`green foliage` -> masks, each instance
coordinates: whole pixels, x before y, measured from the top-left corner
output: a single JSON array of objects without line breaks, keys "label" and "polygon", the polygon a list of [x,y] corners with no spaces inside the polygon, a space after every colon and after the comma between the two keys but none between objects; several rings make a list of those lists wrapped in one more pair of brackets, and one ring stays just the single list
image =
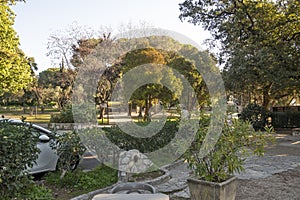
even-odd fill
[{"label": "green foliage", "polygon": [[252,125],[255,130],[264,130],[265,126],[269,124],[267,124],[267,119],[269,116],[270,115],[268,111],[263,107],[253,103],[252,104],[248,104],[243,110],[240,117],[242,120],[249,121]]},{"label": "green foliage", "polygon": [[46,177],[46,182],[63,188],[68,188],[76,190],[87,190],[91,191],[97,189],[103,188],[111,185],[117,182],[118,180],[117,174],[117,170],[108,167],[104,165],[101,165],[88,172],[78,171],[77,170],[72,173],[68,172],[63,179],[59,179],[59,175],[57,172],[51,173],[49,173]]},{"label": "green foliage", "polygon": [[63,177],[67,171],[71,171],[75,169],[74,168],[79,162],[82,156],[86,149],[83,144],[82,144],[79,136],[76,131],[72,131],[74,132],[67,132],[57,136],[56,140],[57,142],[55,147],[58,155],[59,155],[59,158],[58,169],[62,171],[62,175],[61,178],[64,178]]},{"label": "green foliage", "polygon": [[43,186],[38,185],[34,183],[31,183],[24,186],[23,190],[16,193],[15,195],[15,199],[20,200],[18,199],[34,200],[41,199],[54,200],[53,195],[52,197],[52,192],[51,190],[46,188]]},{"label": "green foliage", "polygon": [[25,172],[28,166],[32,166],[34,161],[37,159],[39,150],[36,145],[38,141],[38,135],[33,134],[30,127],[27,127],[23,124],[12,125],[6,121],[0,121],[0,167],[0,196],[9,198],[14,197],[15,193],[22,190],[26,185],[30,183],[30,180],[28,176]]},{"label": "green foliage", "polygon": [[189,164],[189,165],[194,172],[197,178],[206,180],[207,181],[221,182],[227,179],[235,173],[233,172],[239,172],[243,170],[243,164],[245,157],[252,153],[256,155],[263,155],[264,149],[268,142],[273,140],[273,137],[268,134],[272,132],[272,130],[268,128],[267,132],[255,132],[249,122],[245,122],[238,120],[234,120],[232,126],[225,123],[220,137],[210,152],[201,156],[200,150],[205,140],[210,120],[203,117],[200,122],[200,128],[198,131],[194,141],[184,156]]},{"label": "green foliage", "polygon": [[213,38],[207,42],[213,47],[217,46],[220,47],[219,59],[220,63],[226,63],[223,72],[223,76],[227,89],[239,94],[250,94],[255,98],[263,96],[263,107],[268,108],[273,100],[277,100],[299,90],[300,71],[298,65],[300,57],[299,47],[300,43],[299,37],[300,27],[300,8],[298,0],[291,0],[287,1],[253,0],[245,1],[233,0],[223,1],[185,0],[180,6],[181,13],[180,18],[185,19],[194,24],[201,24],[203,28],[209,31]]},{"label": "green foliage", "polygon": [[[0,1],[0,22],[1,20],[0,29],[0,41],[1,39],[0,48],[0,95],[2,95],[6,92],[15,93],[26,87],[32,80],[30,66],[27,61],[25,57],[23,52],[18,48],[19,44],[19,38],[17,37],[17,33],[13,30],[14,18],[15,16],[12,10],[10,9],[8,1]],[[14,3],[13,1],[10,3]]]},{"label": "green foliage", "polygon": [[[141,49],[129,52],[121,61],[126,65],[122,68],[122,72],[126,77],[127,73],[131,73],[130,75],[131,77],[129,82],[124,82],[124,95],[126,100],[126,95],[130,94],[131,91],[128,91],[128,89],[137,87],[137,82],[133,82],[130,80],[134,79],[138,80],[142,74],[145,80],[151,80],[152,83],[150,85],[149,83],[139,87],[133,94],[130,100],[134,103],[138,104],[142,107],[145,107],[145,119],[149,119],[150,114],[149,110],[153,100],[160,100],[168,103],[173,101],[181,95],[183,89],[182,86],[182,81],[174,73],[170,68],[165,68],[164,66],[166,63],[166,52],[161,51],[154,48],[148,48],[144,49]],[[136,66],[146,65],[138,69],[137,70]],[[163,86],[168,85],[168,88]],[[135,70],[133,74],[131,71]],[[148,67],[151,65],[151,68]]]},{"label": "green foliage", "polygon": [[69,69],[64,69],[64,70],[57,68],[50,68],[46,70],[39,73],[39,75],[38,84],[41,91],[40,93],[41,97],[41,101],[43,101],[43,103],[47,103],[53,101],[55,101],[60,109],[64,107],[70,102],[71,98],[71,93],[73,85],[73,84],[76,74],[75,70]]},{"label": "green foliage", "polygon": [[67,104],[62,110],[59,114],[55,114],[51,115],[50,122],[51,123],[75,123],[74,118],[76,119],[76,123],[86,123],[92,121],[96,119],[96,109],[94,105],[91,106],[91,105],[84,103],[80,103],[82,104],[72,104]]},{"label": "green foliage", "polygon": [[[161,148],[167,145],[174,137],[178,129],[178,121],[167,121],[162,128],[157,122],[153,121],[151,123],[151,128],[148,129],[149,134],[152,133],[156,133],[155,135],[144,138],[138,137],[134,137],[134,135],[141,135],[141,133],[137,131],[132,133],[132,135],[128,134],[118,127],[102,128],[101,129],[96,127],[94,128],[81,129],[80,136],[82,140],[88,149],[96,154],[101,163],[109,162],[114,164],[118,163],[117,155],[119,155],[118,150],[111,147],[117,146],[121,149],[127,151],[134,149],[136,149],[143,153],[152,152]],[[146,121],[145,123],[137,123],[138,125],[145,126],[147,125]]]},{"label": "green foliage", "polygon": [[72,110],[72,106],[70,105],[66,105],[68,106],[64,107],[62,111],[58,114],[52,114],[50,119],[50,123],[74,123],[73,115]]},{"label": "green foliage", "polygon": [[[164,126],[158,133],[151,137],[145,138],[135,137],[126,133],[123,132],[119,127],[105,128],[106,135],[109,140],[122,149],[128,151],[133,149],[137,149],[141,152],[144,153],[148,152],[152,152],[165,146],[173,139],[178,129],[178,121],[167,121]],[[154,127],[160,127],[160,125],[155,126],[156,122],[152,122]]]}]

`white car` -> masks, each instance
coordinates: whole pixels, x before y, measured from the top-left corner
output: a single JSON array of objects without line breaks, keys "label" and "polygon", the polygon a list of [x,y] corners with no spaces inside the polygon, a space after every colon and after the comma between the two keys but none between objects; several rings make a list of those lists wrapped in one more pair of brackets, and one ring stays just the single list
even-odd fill
[{"label": "white car", "polygon": [[[37,146],[40,151],[40,152],[36,161],[33,165],[32,167],[28,168],[28,172],[31,174],[36,174],[43,173],[56,170],[59,159],[59,157],[56,152],[51,146],[51,145],[55,144],[55,137],[56,133],[37,125],[29,123],[25,123],[28,127],[31,125],[33,134],[38,134],[39,136],[39,140],[37,144]],[[21,120],[7,119],[6,119],[9,123],[14,124],[18,124],[23,123]],[[74,164],[73,170],[77,167],[79,161]]]}]

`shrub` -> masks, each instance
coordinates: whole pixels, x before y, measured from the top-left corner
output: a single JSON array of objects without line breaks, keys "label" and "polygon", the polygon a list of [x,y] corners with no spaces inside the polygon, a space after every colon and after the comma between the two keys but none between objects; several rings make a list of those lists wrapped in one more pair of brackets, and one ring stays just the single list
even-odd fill
[{"label": "shrub", "polygon": [[81,104],[76,104],[73,108],[71,104],[66,105],[63,109],[59,114],[55,114],[51,116],[50,123],[74,123],[74,117],[77,123],[87,123],[89,122],[97,119],[96,114],[95,106],[92,106],[88,104],[83,103]]},{"label": "shrub", "polygon": [[[178,130],[178,121],[167,121],[164,125],[164,127],[160,127],[162,126],[154,123],[159,123],[153,121],[149,132],[156,134],[149,137],[140,138],[142,137],[135,137],[134,135],[138,135],[141,133],[138,131],[132,134],[132,135],[128,134],[118,127],[102,128],[102,129],[97,127],[93,128],[89,128],[80,130],[80,136],[82,140],[88,149],[93,152],[97,154],[98,158],[101,163],[111,164],[117,168],[118,158],[120,151],[127,151],[135,149],[142,153],[154,152],[159,149],[168,145],[175,136]],[[138,123],[138,125],[145,126],[148,124],[143,122],[144,123]],[[113,148],[117,146],[119,148]],[[165,158],[162,156],[163,160]]]},{"label": "shrub", "polygon": [[[107,138],[116,145],[122,149],[127,151],[133,149],[137,149],[142,153],[152,152],[165,146],[173,139],[178,129],[178,122],[176,121],[167,121],[162,129],[157,133],[151,137],[145,138],[135,137],[126,133],[125,133],[118,127],[114,127],[105,129]],[[153,122],[151,123],[155,123],[157,122]]]},{"label": "shrub", "polygon": [[[225,123],[220,136],[210,151],[206,152],[205,147],[210,146],[210,144],[204,144],[208,130],[210,119],[203,117],[200,122],[200,128],[190,148],[186,152],[184,156],[189,164],[189,165],[194,172],[197,178],[208,181],[219,182],[226,180],[236,172],[239,172],[243,170],[243,162],[245,161],[245,157],[252,153],[256,155],[263,155],[264,147],[270,142],[274,140],[274,137],[262,132],[257,132],[251,127],[250,123],[239,120],[233,120],[231,125]],[[268,133],[272,133],[272,129],[267,129]]]},{"label": "shrub", "polygon": [[271,114],[272,122],[272,126],[275,128],[291,128],[300,127],[300,112],[295,112],[290,111],[286,112],[272,112]]},{"label": "shrub", "polygon": [[58,156],[59,154],[59,159],[58,168],[62,173],[61,178],[63,178],[66,172],[74,170],[75,168],[78,164],[82,156],[86,149],[83,144],[82,144],[79,136],[76,131],[72,131],[74,132],[67,132],[57,136],[56,140],[57,142],[55,146]]},{"label": "shrub", "polygon": [[73,115],[72,110],[72,106],[70,105],[66,105],[68,106],[65,106],[63,110],[58,114],[55,114],[51,115],[50,122],[51,123],[74,123]]},{"label": "shrub", "polygon": [[109,186],[117,182],[118,181],[117,170],[108,167],[104,165],[99,165],[101,166],[98,166],[92,170],[87,172],[80,171],[76,171],[73,173],[67,172],[65,177],[63,179],[59,179],[59,175],[57,172],[49,173],[46,177],[46,182],[60,187],[65,188],[76,190],[87,190],[91,191],[97,189]]},{"label": "shrub", "polygon": [[248,104],[247,107],[244,108],[241,114],[240,120],[241,119],[245,121],[249,121],[252,125],[253,127],[256,131],[260,130],[264,130],[264,129],[267,124],[267,119],[269,116],[270,115],[268,111],[263,107],[259,105],[255,104]]},{"label": "shrub", "polygon": [[8,198],[13,197],[17,192],[22,190],[26,185],[30,183],[30,178],[26,172],[27,166],[31,167],[38,156],[39,150],[36,145],[38,141],[38,135],[31,134],[31,128],[26,127],[24,124],[12,124],[6,121],[0,121],[0,196],[4,198]]}]

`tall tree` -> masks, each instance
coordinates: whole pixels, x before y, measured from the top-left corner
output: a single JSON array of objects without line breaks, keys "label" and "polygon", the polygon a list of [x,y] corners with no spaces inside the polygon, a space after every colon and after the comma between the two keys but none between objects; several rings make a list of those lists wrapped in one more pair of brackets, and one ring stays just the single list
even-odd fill
[{"label": "tall tree", "polygon": [[2,95],[6,92],[16,93],[26,87],[32,80],[30,67],[24,54],[19,48],[19,39],[13,27],[15,15],[9,6],[15,3],[13,1],[0,1],[0,41],[1,39],[0,48],[0,95]]},{"label": "tall tree", "polygon": [[63,67],[65,64],[67,68],[73,68],[73,63],[69,60],[72,58],[73,54],[73,50],[80,45],[80,41],[84,41],[90,38],[97,37],[98,33],[99,32],[91,29],[91,28],[83,26],[78,25],[77,23],[73,23],[73,24],[63,30],[59,30],[51,34],[48,40],[47,45],[48,52],[47,54],[52,60],[54,67]]},{"label": "tall tree", "polygon": [[215,1],[202,1],[186,0],[180,6],[181,13],[180,18],[185,19],[194,24],[200,24],[207,30],[209,30],[213,38],[209,42],[213,47],[219,44],[220,48],[219,61],[225,64],[223,73],[227,89],[239,94],[249,93],[252,98],[260,100],[262,105],[267,108],[283,97],[292,94],[296,91],[300,91],[300,70],[299,66],[300,60],[299,44],[300,38],[300,8],[298,0],[280,0],[276,1],[266,0],[253,0],[249,1],[241,0]]},{"label": "tall tree", "polygon": [[[141,49],[130,52],[126,54],[122,61],[124,65],[122,69],[122,74],[125,74],[132,69],[136,67],[141,66],[147,64],[151,64],[151,71],[147,67],[143,69],[138,71],[131,75],[134,79],[139,80],[141,76],[145,79],[149,76],[153,83],[147,83],[139,88],[133,94],[131,98],[132,101],[140,104],[139,107],[145,107],[145,114],[144,118],[148,120],[150,116],[150,110],[153,100],[157,99],[165,102],[169,102],[176,99],[181,93],[182,87],[182,83],[179,78],[176,77],[170,69],[162,68],[166,63],[165,54],[154,48],[148,48],[146,49]],[[176,88],[176,91],[171,92],[165,85],[166,84],[174,86],[173,89]],[[135,84],[134,81],[131,86]],[[126,88],[123,89],[126,91]]]},{"label": "tall tree", "polygon": [[[111,35],[109,32],[108,34],[104,33],[103,32],[102,37],[96,38],[81,39],[77,41],[77,44],[72,46],[73,53],[72,57],[70,61],[75,68],[75,71],[78,71],[80,67],[84,67],[84,63],[86,58],[91,54],[97,51],[97,46],[103,44],[112,43],[114,39],[111,39]],[[96,104],[100,105],[107,102],[110,99],[112,90],[115,83],[120,73],[120,69],[118,65],[113,65],[115,66],[107,66],[102,75],[101,78],[98,83],[96,92],[95,96],[95,100]],[[103,117],[104,107],[100,106],[100,118],[102,118]]]},{"label": "tall tree", "polygon": [[45,97],[45,96],[49,96],[44,92],[47,91],[53,93],[54,90],[56,94],[55,97],[53,95],[53,99],[57,104],[59,108],[63,108],[66,104],[70,102],[71,98],[73,84],[75,77],[75,71],[71,69],[66,69],[62,70],[59,68],[50,68],[40,73],[39,72],[39,77],[38,84],[40,89],[45,90],[42,94],[44,95],[44,97],[40,97],[43,99],[51,98],[49,97]]}]

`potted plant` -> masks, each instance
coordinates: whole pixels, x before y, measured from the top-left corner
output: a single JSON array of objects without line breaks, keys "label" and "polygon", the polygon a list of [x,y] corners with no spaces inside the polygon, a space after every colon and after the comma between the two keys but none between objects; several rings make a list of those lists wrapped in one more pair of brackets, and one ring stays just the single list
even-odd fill
[{"label": "potted plant", "polygon": [[229,200],[235,199],[236,191],[236,179],[234,175],[235,172],[241,172],[243,169],[243,164],[246,157],[252,154],[257,155],[263,155],[265,146],[275,138],[271,136],[272,129],[266,129],[266,132],[256,132],[254,130],[249,122],[238,120],[233,120],[229,123],[225,122],[220,136],[209,153],[201,154],[201,147],[204,143],[208,128],[209,123],[209,119],[203,117],[200,121],[200,127],[191,146],[187,151],[184,156],[193,172],[192,176],[188,179],[188,183],[191,195],[191,199],[196,200],[200,199]]}]

